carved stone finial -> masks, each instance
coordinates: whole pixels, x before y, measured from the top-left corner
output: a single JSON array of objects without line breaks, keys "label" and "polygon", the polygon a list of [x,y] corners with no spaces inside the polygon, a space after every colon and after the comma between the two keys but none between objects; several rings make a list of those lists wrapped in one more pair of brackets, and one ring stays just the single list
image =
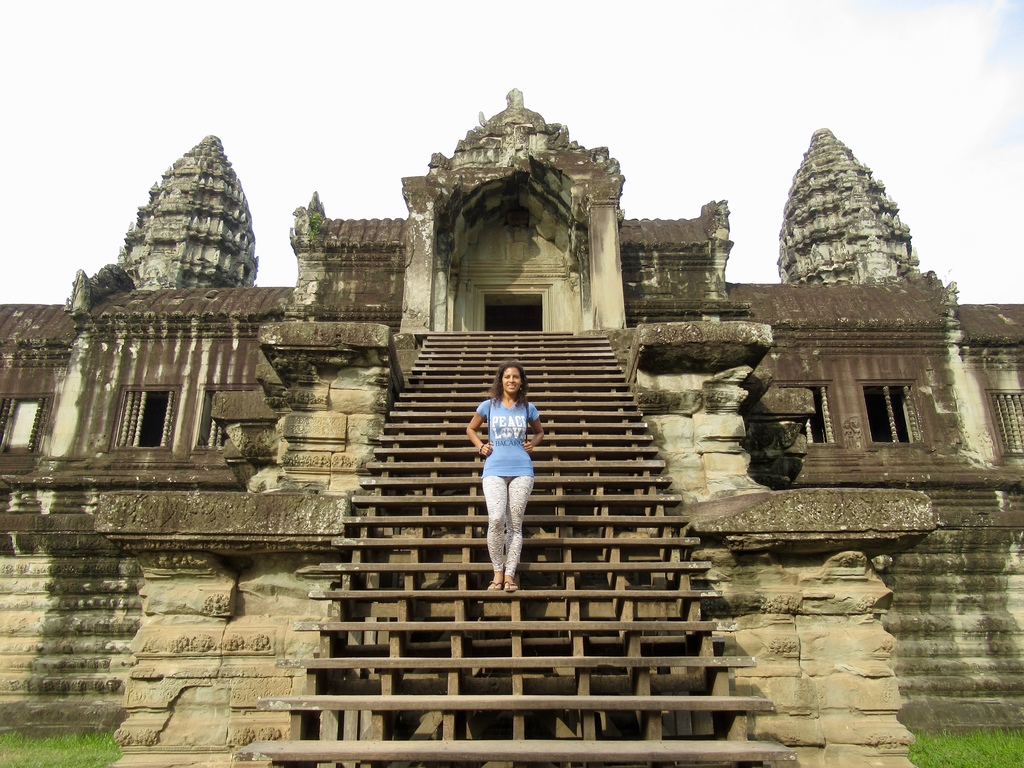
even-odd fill
[{"label": "carved stone finial", "polygon": [[73,286],[72,294],[65,307],[74,318],[88,313],[92,305],[91,287],[85,271],[81,269],[77,271]]},{"label": "carved stone finial", "polygon": [[318,191],[314,191],[310,202],[307,209],[310,214],[316,213],[323,217],[325,214],[325,209],[319,197]]},{"label": "carved stone finial", "polygon": [[524,109],[524,97],[522,92],[518,88],[514,88],[506,95],[506,100],[508,109]]}]

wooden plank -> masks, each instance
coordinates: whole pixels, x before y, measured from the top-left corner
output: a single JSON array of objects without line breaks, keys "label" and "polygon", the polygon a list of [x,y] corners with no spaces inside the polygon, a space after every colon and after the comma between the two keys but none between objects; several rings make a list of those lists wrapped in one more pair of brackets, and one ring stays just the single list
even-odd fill
[{"label": "wooden plank", "polygon": [[[700,572],[707,571],[711,566],[709,561],[642,561],[618,563],[598,562],[576,562],[566,563],[544,562],[520,562],[516,572],[547,573],[589,572],[614,573],[654,573],[663,574],[696,571]],[[377,563],[321,563],[313,569],[322,573],[471,573],[488,574],[492,573],[489,563],[441,562],[434,563],[424,562],[411,563],[395,562]]]},{"label": "wooden plank", "polygon": [[613,600],[652,601],[698,600],[721,597],[721,592],[714,590],[672,590],[635,588],[623,589],[561,589],[557,588],[533,589],[520,588],[516,593],[506,593],[481,589],[474,590],[442,589],[407,590],[403,589],[361,589],[311,590],[308,596],[312,599],[324,599],[350,601],[379,602],[398,600],[444,601],[469,599],[481,601],[537,600],[550,601],[560,601],[569,599],[606,601]]},{"label": "wooden plank", "polygon": [[379,669],[437,670],[458,669],[548,669],[567,668],[602,670],[616,670],[646,667],[716,669],[756,667],[756,658],[748,656],[658,656],[642,657],[620,656],[557,656],[452,658],[432,657],[406,657],[348,657],[293,659],[279,659],[276,667],[284,669],[332,670]]},{"label": "wooden plank", "polygon": [[378,632],[441,632],[464,633],[489,632],[547,632],[556,633],[579,632],[669,632],[678,633],[723,632],[736,631],[736,622],[715,620],[699,621],[685,621],[666,618],[662,620],[590,620],[572,621],[559,619],[514,621],[502,620],[456,621],[445,619],[426,621],[399,621],[379,620],[370,625],[362,621],[295,621],[292,625],[296,631],[348,632],[372,629]]},{"label": "wooden plank", "polygon": [[768,712],[774,709],[771,700],[754,696],[716,696],[694,695],[667,696],[597,695],[586,696],[473,694],[457,696],[439,695],[414,695],[403,694],[386,696],[362,695],[320,695],[275,697],[260,699],[257,708],[261,711],[504,711],[549,711],[558,710],[672,712],[681,711],[746,712]]},{"label": "wooden plank", "polygon": [[[554,486],[595,487],[608,486],[643,488],[663,488],[672,484],[672,478],[667,476],[621,475],[579,475],[565,474],[556,476],[544,474],[535,476],[534,488],[544,488]],[[430,477],[403,476],[399,477],[359,477],[359,484],[364,488],[397,489],[414,488],[448,489],[480,485],[480,478],[468,476]]]},{"label": "wooden plank", "polygon": [[[530,495],[529,504],[551,506],[626,506],[630,505],[643,506],[668,505],[681,503],[682,497],[678,494],[663,493],[638,495],[634,494],[619,494],[595,495],[553,493],[549,494],[535,494]],[[351,500],[353,505],[380,507],[385,506],[417,506],[422,505],[465,506],[486,506],[484,497],[479,495],[453,494],[434,496],[414,496],[410,495],[388,496],[354,495]]]},{"label": "wooden plank", "polygon": [[[663,527],[683,528],[690,523],[689,518],[678,515],[580,515],[560,515],[532,514],[528,508],[524,520],[524,526],[544,526],[561,525],[565,526],[654,528]],[[359,527],[363,526],[411,528],[420,527],[473,525],[487,526],[487,518],[485,514],[473,515],[452,515],[410,516],[406,515],[384,516],[363,515],[344,518],[342,522],[345,526]]]},{"label": "wooden plank", "polygon": [[[574,538],[534,536],[524,539],[524,549],[551,548],[609,549],[613,548],[628,549],[677,549],[700,545],[699,537],[578,537]],[[486,548],[487,542],[483,537],[461,536],[444,536],[413,538],[396,537],[392,538],[356,538],[336,537],[331,539],[331,546],[348,550],[389,548],[394,550],[423,549],[451,549],[466,548],[475,549]]]}]

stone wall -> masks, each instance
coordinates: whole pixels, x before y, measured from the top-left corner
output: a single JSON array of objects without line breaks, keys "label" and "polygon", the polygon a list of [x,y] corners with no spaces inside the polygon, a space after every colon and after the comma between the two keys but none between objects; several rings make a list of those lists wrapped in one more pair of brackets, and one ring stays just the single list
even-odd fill
[{"label": "stone wall", "polygon": [[897,717],[901,710],[900,688],[891,658],[898,642],[881,623],[892,602],[892,593],[876,570],[896,552],[912,545],[936,526],[926,495],[895,491],[811,490],[752,495],[692,506],[692,526],[703,542],[694,557],[712,562],[707,584],[724,595],[704,606],[710,617],[735,619],[739,630],[725,639],[732,652],[756,657],[756,667],[736,669],[737,692],[768,697],[775,703],[775,712],[755,718],[755,734],[774,739],[798,750],[800,768],[910,768],[908,746],[914,739]]},{"label": "stone wall", "polygon": [[203,766],[207,768],[230,765],[233,749],[249,742],[287,737],[290,727],[288,714],[256,711],[259,697],[305,693],[305,671],[277,668],[279,658],[310,658],[319,648],[319,633],[293,631],[294,621],[325,619],[327,604],[308,600],[309,590],[329,588],[331,578],[315,568],[330,550],[330,536],[339,534],[348,506],[344,498],[304,494],[286,494],[142,492],[103,495],[97,515],[97,529],[137,557],[142,577],[142,623],[131,644],[132,664],[123,692],[126,717],[114,736],[125,754],[117,766]]}]

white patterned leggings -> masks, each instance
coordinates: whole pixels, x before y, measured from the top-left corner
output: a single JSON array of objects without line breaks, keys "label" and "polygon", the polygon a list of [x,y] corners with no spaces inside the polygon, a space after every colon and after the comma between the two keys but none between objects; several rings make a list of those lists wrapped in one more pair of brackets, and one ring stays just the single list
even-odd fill
[{"label": "white patterned leggings", "polygon": [[526,507],[534,482],[534,476],[503,477],[499,476],[488,476],[481,479],[488,512],[487,542],[489,555],[495,572],[504,571],[506,580],[513,578],[519,563],[523,544],[523,521]]}]

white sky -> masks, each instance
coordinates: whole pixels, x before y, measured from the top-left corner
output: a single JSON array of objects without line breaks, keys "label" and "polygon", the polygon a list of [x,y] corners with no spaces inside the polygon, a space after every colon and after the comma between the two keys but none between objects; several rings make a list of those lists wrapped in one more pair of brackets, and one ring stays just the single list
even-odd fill
[{"label": "white sky", "polygon": [[505,94],[515,86],[524,92],[526,106],[569,128],[570,137],[586,147],[608,146],[627,179],[621,204],[628,218],[694,218],[708,200],[729,199],[734,247],[726,274],[730,282],[777,282],[778,235],[787,192],[815,128],[828,127],[886,186],[908,224],[923,268],[959,285],[961,303],[1024,303],[1024,15],[1018,3],[837,0],[632,2],[317,2],[288,4],[180,0],[172,2],[22,2],[5,4],[0,21],[0,137],[4,151],[0,229],[3,265],[0,303],[63,303],[79,268],[91,275],[117,258],[125,233],[165,169],[208,134],[220,136],[251,204],[259,263],[258,286],[293,285],[296,272],[288,237],[293,211],[318,190],[329,218],[405,217],[400,178],[425,174],[433,151],[450,155],[482,111],[488,118],[505,107]]}]

